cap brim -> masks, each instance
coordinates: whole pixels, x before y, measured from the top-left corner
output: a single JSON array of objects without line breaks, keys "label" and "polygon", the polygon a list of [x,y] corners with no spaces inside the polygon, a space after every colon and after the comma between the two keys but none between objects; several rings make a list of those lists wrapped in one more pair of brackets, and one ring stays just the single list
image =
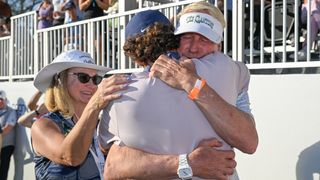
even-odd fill
[{"label": "cap brim", "polygon": [[40,91],[44,93],[48,87],[49,87],[51,82],[54,75],[59,73],[67,69],[74,67],[86,68],[93,69],[97,70],[99,74],[104,74],[109,71],[112,70],[111,68],[100,66],[93,64],[84,63],[76,62],[56,62],[58,63],[53,63],[48,65],[39,71],[39,72],[36,76],[34,82],[34,86]]},{"label": "cap brim", "polygon": [[215,33],[209,28],[202,26],[183,25],[185,26],[181,27],[183,26],[177,27],[177,28],[174,33],[176,35],[178,35],[186,33],[196,33],[200,34],[205,37],[209,39],[211,41],[218,44],[221,42],[222,38],[216,33]]}]

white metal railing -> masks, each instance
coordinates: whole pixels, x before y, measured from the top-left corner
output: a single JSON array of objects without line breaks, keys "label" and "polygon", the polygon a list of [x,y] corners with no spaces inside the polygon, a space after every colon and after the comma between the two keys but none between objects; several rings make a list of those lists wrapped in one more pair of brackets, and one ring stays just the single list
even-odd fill
[{"label": "white metal railing", "polygon": [[[142,8],[132,10],[88,20],[81,21],[69,24],[38,30],[36,29],[37,23],[37,19],[35,11],[16,16],[11,18],[11,36],[0,38],[0,80],[20,80],[26,78],[31,79],[43,67],[52,61],[61,52],[71,48],[76,48],[90,53],[98,64],[110,67],[120,71],[131,71],[139,67],[121,53],[125,35],[124,28],[127,23],[134,14],[140,11],[148,9],[158,9],[171,19],[176,23],[176,18],[177,10],[192,2],[199,0],[188,0],[179,2],[162,4],[152,7],[143,7],[150,5],[150,2],[144,1],[148,4],[140,5]],[[227,28],[225,31],[224,46],[223,51],[232,56],[233,59],[246,62],[250,69],[290,68],[301,67],[320,67],[319,58],[313,56],[320,54],[320,48],[317,50],[311,48],[310,41],[308,43],[308,55],[307,59],[303,61],[299,61],[297,57],[298,46],[292,47],[292,44],[299,44],[299,39],[301,35],[299,27],[299,23],[298,11],[300,11],[298,1],[294,0],[274,1],[270,4],[266,4],[262,1],[261,5],[255,6],[253,0],[233,1],[232,14],[232,22],[227,22],[227,24],[232,24],[232,37],[227,37]],[[260,26],[260,35],[257,35],[252,32]],[[295,59],[288,58],[288,55],[295,53]],[[257,39],[261,42],[257,47],[254,43]],[[254,21],[255,17],[260,15],[259,22]],[[223,7],[226,13],[228,8],[225,3]],[[227,48],[228,43],[232,43],[232,48]],[[259,8],[260,12],[255,12]],[[225,14],[226,19],[229,17]]]},{"label": "white metal railing", "polygon": [[0,80],[4,80],[9,79],[9,61],[10,55],[9,50],[10,40],[10,36],[6,37],[0,38]]}]

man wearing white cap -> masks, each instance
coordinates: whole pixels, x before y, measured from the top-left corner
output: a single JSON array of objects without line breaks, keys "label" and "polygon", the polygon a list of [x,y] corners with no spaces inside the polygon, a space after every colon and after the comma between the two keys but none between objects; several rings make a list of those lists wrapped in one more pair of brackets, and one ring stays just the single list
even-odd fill
[{"label": "man wearing white cap", "polygon": [[[221,62],[212,58],[213,54],[220,51],[220,44],[223,37],[222,35],[225,22],[219,9],[204,2],[198,2],[190,5],[185,8],[181,16],[175,32],[176,35],[181,35],[179,51],[182,55],[191,58],[211,58],[218,66],[211,70],[216,73],[217,79],[221,80],[211,87],[207,85],[202,87],[197,87],[198,82],[202,82],[201,76],[200,72],[195,72],[178,64],[164,56],[160,57],[151,68],[151,73],[155,77],[159,78],[174,88],[180,89],[192,94],[195,89],[197,90],[194,100],[200,109],[205,113],[208,120],[212,120],[210,123],[221,137],[230,145],[246,153],[254,153],[258,144],[258,138],[253,117],[249,105],[248,92],[248,88],[250,77],[247,67],[242,63],[237,61],[232,61],[229,57],[229,63],[218,63]],[[237,78],[241,78],[239,86],[243,87],[237,97],[235,104],[229,102],[219,91],[219,87],[224,83],[228,83],[231,89]],[[225,87],[222,92],[229,91]],[[235,81],[231,81],[233,78]]]},{"label": "man wearing white cap", "polygon": [[[221,24],[219,16],[220,11],[212,10],[214,7],[210,6],[206,3],[195,3],[185,8],[184,13],[189,10],[197,6],[200,13],[187,13],[181,16],[180,22],[176,30],[176,34],[181,34],[180,46],[178,50],[181,55],[191,58],[201,58],[206,60],[210,59],[214,65],[212,70],[216,84],[213,84],[214,89],[207,85],[204,79],[199,77],[207,77],[199,72],[199,76],[194,72],[189,69],[174,62],[164,55],[159,58],[151,68],[151,73],[173,87],[187,92],[189,96],[201,110],[209,121],[211,125],[226,142],[246,153],[253,153],[257,146],[258,137],[250,111],[247,96],[247,91],[249,80],[249,75],[248,71],[244,65],[233,61],[220,55],[222,53],[211,54],[220,50],[220,44],[222,37],[222,30],[224,26],[223,15]],[[108,160],[115,171],[110,171],[118,175],[118,177],[139,178],[151,179],[155,178],[164,179],[177,177],[178,155],[161,155],[149,154],[145,152],[124,147],[116,146],[112,146],[110,153],[114,154],[118,154],[118,157],[108,156]],[[193,178],[191,168],[201,170],[193,174],[203,174],[208,168],[208,166],[199,167],[200,165],[190,153],[186,162],[179,158],[179,165],[178,174],[180,178],[187,179]],[[218,166],[216,171],[206,174],[206,178],[225,179],[229,177],[225,174],[221,173]],[[214,15],[210,16],[206,14],[208,11],[219,14],[217,18],[213,18]],[[208,156],[208,164],[213,156]],[[179,170],[184,169],[183,174],[179,174]],[[121,162],[121,167],[113,164],[119,164],[116,162]],[[144,143],[144,139],[139,139],[140,143]],[[218,57],[224,57],[219,60],[213,59]],[[234,95],[235,90],[241,93]],[[216,147],[213,142],[210,147]],[[124,174],[116,173],[121,170]],[[178,127],[176,131],[182,131]],[[164,136],[164,132],[158,134]],[[215,156],[219,156],[218,150]],[[237,106],[241,111],[233,106]],[[188,161],[191,161],[189,167]],[[215,164],[221,164],[220,161]]]}]

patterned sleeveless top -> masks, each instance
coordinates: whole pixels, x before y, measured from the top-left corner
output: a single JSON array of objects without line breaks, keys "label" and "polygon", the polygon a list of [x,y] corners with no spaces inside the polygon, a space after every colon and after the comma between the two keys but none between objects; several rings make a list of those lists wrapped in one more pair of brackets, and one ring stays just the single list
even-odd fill
[{"label": "patterned sleeveless top", "polygon": [[[91,151],[89,151],[85,160],[81,165],[73,167],[74,166],[68,166],[55,163],[43,156],[35,156],[34,160],[35,164],[35,172],[37,180],[67,180],[100,180],[100,173],[97,165]],[[53,120],[59,127],[62,133],[66,135],[70,132],[74,125],[73,121],[70,119],[65,119],[61,114],[57,112],[49,113],[42,117],[47,118]]]}]

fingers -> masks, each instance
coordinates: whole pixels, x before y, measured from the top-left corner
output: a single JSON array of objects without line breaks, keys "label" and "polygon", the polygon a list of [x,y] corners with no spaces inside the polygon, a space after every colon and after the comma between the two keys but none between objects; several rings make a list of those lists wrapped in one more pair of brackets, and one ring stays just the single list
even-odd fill
[{"label": "fingers", "polygon": [[222,146],[222,142],[221,142],[218,140],[214,138],[213,139],[209,139],[203,140],[199,143],[198,147],[202,146],[213,147],[220,147]]},{"label": "fingers", "polygon": [[165,55],[160,55],[159,57],[152,66],[150,70],[151,73],[150,74],[151,77],[158,77],[158,78],[162,75],[167,75],[165,76],[171,75],[171,76],[176,74],[180,67],[180,65],[178,64],[173,60],[169,58]]},{"label": "fingers", "polygon": [[118,75],[113,75],[107,78],[104,78],[100,84],[99,83],[98,89],[95,94],[94,99],[96,99],[92,101],[95,101],[97,105],[95,106],[100,109],[101,109],[107,106],[107,104],[111,101],[121,97],[121,91],[127,88],[127,87],[131,81],[130,75],[120,74],[116,74]]},{"label": "fingers", "polygon": [[181,66],[186,68],[190,71],[196,73],[196,70],[194,62],[192,61],[193,60],[185,57],[183,57],[179,63]]},{"label": "fingers", "polygon": [[108,86],[122,84],[129,83],[131,80],[130,75],[126,74],[115,74],[117,75],[113,75],[106,78],[103,78],[103,79],[100,85]]}]

